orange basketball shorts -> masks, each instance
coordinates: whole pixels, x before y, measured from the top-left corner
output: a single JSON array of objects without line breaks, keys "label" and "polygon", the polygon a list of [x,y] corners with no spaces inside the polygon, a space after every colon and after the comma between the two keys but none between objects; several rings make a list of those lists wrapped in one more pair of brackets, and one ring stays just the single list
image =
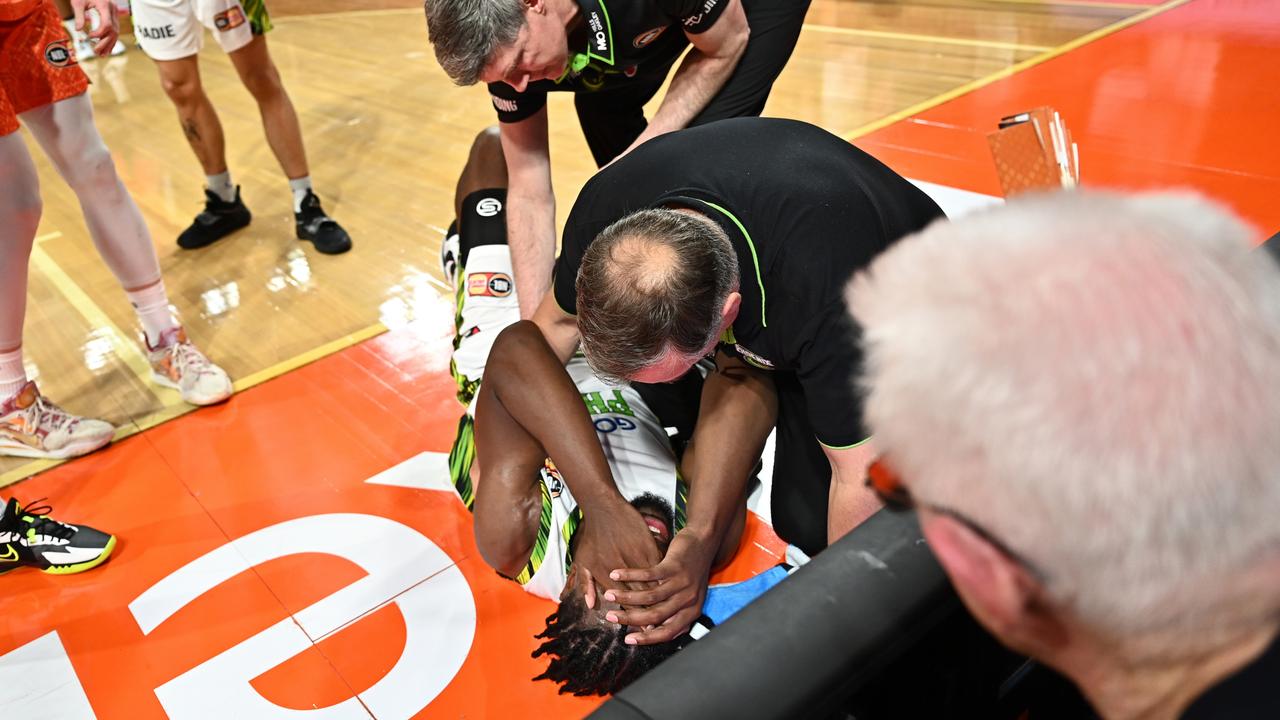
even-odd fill
[{"label": "orange basketball shorts", "polygon": [[0,21],[0,137],[19,129],[17,114],[83,93],[88,88],[88,78],[76,62],[72,43],[52,2],[44,0],[30,13],[16,20]]}]

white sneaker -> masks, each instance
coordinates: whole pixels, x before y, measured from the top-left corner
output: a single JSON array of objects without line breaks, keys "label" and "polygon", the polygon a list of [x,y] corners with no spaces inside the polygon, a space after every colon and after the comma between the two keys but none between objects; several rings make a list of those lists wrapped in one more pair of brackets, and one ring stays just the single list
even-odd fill
[{"label": "white sneaker", "polygon": [[153,373],[153,381],[160,385],[178,390],[184,401],[197,406],[212,405],[226,400],[233,394],[233,386],[227,374],[210,360],[188,340],[183,328],[175,327],[162,334],[159,347],[152,347],[144,337]]},{"label": "white sneaker", "polygon": [[83,455],[103,447],[112,440],[116,428],[104,421],[71,415],[43,397],[34,382],[28,382],[18,394],[0,404],[0,455],[37,458],[60,459]]}]

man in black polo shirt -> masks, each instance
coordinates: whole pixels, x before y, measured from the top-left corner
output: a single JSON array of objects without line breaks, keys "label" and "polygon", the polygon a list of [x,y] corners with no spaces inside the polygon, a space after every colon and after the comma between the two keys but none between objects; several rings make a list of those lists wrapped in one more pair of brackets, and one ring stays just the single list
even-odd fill
[{"label": "man in black polo shirt", "polygon": [[597,374],[643,383],[665,383],[684,375],[697,361],[715,351],[716,370],[705,379],[699,418],[681,468],[691,487],[687,527],[677,536],[665,561],[653,569],[621,571],[615,580],[662,583],[656,589],[616,594],[622,604],[654,607],[615,614],[624,624],[661,626],[635,634],[641,643],[668,640],[695,619],[705,587],[710,554],[743,499],[744,483],[776,418],[777,438],[772,503],[773,524],[779,535],[809,553],[817,552],[876,508],[861,487],[869,449],[853,380],[859,368],[856,330],[847,318],[842,291],[850,277],[893,242],[944,216],[936,204],[919,189],[852,145],[812,125],[788,120],[740,118],[671,134],[648,143],[595,176],[582,190],[566,225],[553,288],[534,318],[558,356],[566,360],[580,341]]},{"label": "man in black polo shirt", "polygon": [[[725,118],[759,114],[798,37],[809,2],[803,0],[428,0],[426,7],[431,42],[445,71],[460,85],[487,82],[502,128],[502,140],[509,171],[508,230],[522,317],[530,317],[549,285],[555,245],[555,210],[549,163],[546,100],[547,92],[573,91],[580,123],[596,163],[601,166],[651,138],[664,133]],[[652,121],[646,121],[643,108],[667,78],[673,64],[690,43],[694,46],[671,78],[671,84]]]}]

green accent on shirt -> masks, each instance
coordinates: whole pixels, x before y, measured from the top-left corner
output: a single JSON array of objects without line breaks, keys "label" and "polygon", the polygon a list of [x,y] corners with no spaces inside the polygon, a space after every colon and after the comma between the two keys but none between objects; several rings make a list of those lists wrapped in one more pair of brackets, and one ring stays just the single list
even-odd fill
[{"label": "green accent on shirt", "polygon": [[730,219],[743,235],[750,249],[761,298],[761,322],[763,327],[767,327],[765,290],[759,265],[758,255],[751,236],[741,222],[725,208],[705,200],[700,201],[720,212]]}]

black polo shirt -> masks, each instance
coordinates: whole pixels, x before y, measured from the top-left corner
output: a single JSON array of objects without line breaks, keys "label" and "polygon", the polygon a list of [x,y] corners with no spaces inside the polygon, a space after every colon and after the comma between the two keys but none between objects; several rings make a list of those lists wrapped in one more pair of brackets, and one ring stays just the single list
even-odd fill
[{"label": "black polo shirt", "polygon": [[521,93],[504,82],[490,83],[488,87],[500,121],[506,123],[517,122],[532,115],[545,106],[547,93],[555,91],[596,92],[619,87],[640,76],[665,75],[672,64],[689,43],[683,33],[698,34],[709,29],[720,16],[729,0],[578,0],[584,22],[569,33],[570,69],[566,76],[558,81],[545,80],[532,83]]},{"label": "black polo shirt", "polygon": [[852,386],[860,362],[856,331],[848,317],[842,292],[850,278],[893,242],[944,215],[935,203],[918,188],[851,144],[810,124],[781,119],[737,118],[671,133],[651,140],[595,176],[584,186],[567,220],[553,290],[561,309],[576,315],[576,275],[585,249],[605,226],[636,210],[660,206],[681,206],[696,210],[719,224],[730,237],[739,258],[742,305],[725,347],[750,363],[764,369],[795,372],[803,388],[811,424],[820,443],[837,449],[864,441],[860,399]]}]

